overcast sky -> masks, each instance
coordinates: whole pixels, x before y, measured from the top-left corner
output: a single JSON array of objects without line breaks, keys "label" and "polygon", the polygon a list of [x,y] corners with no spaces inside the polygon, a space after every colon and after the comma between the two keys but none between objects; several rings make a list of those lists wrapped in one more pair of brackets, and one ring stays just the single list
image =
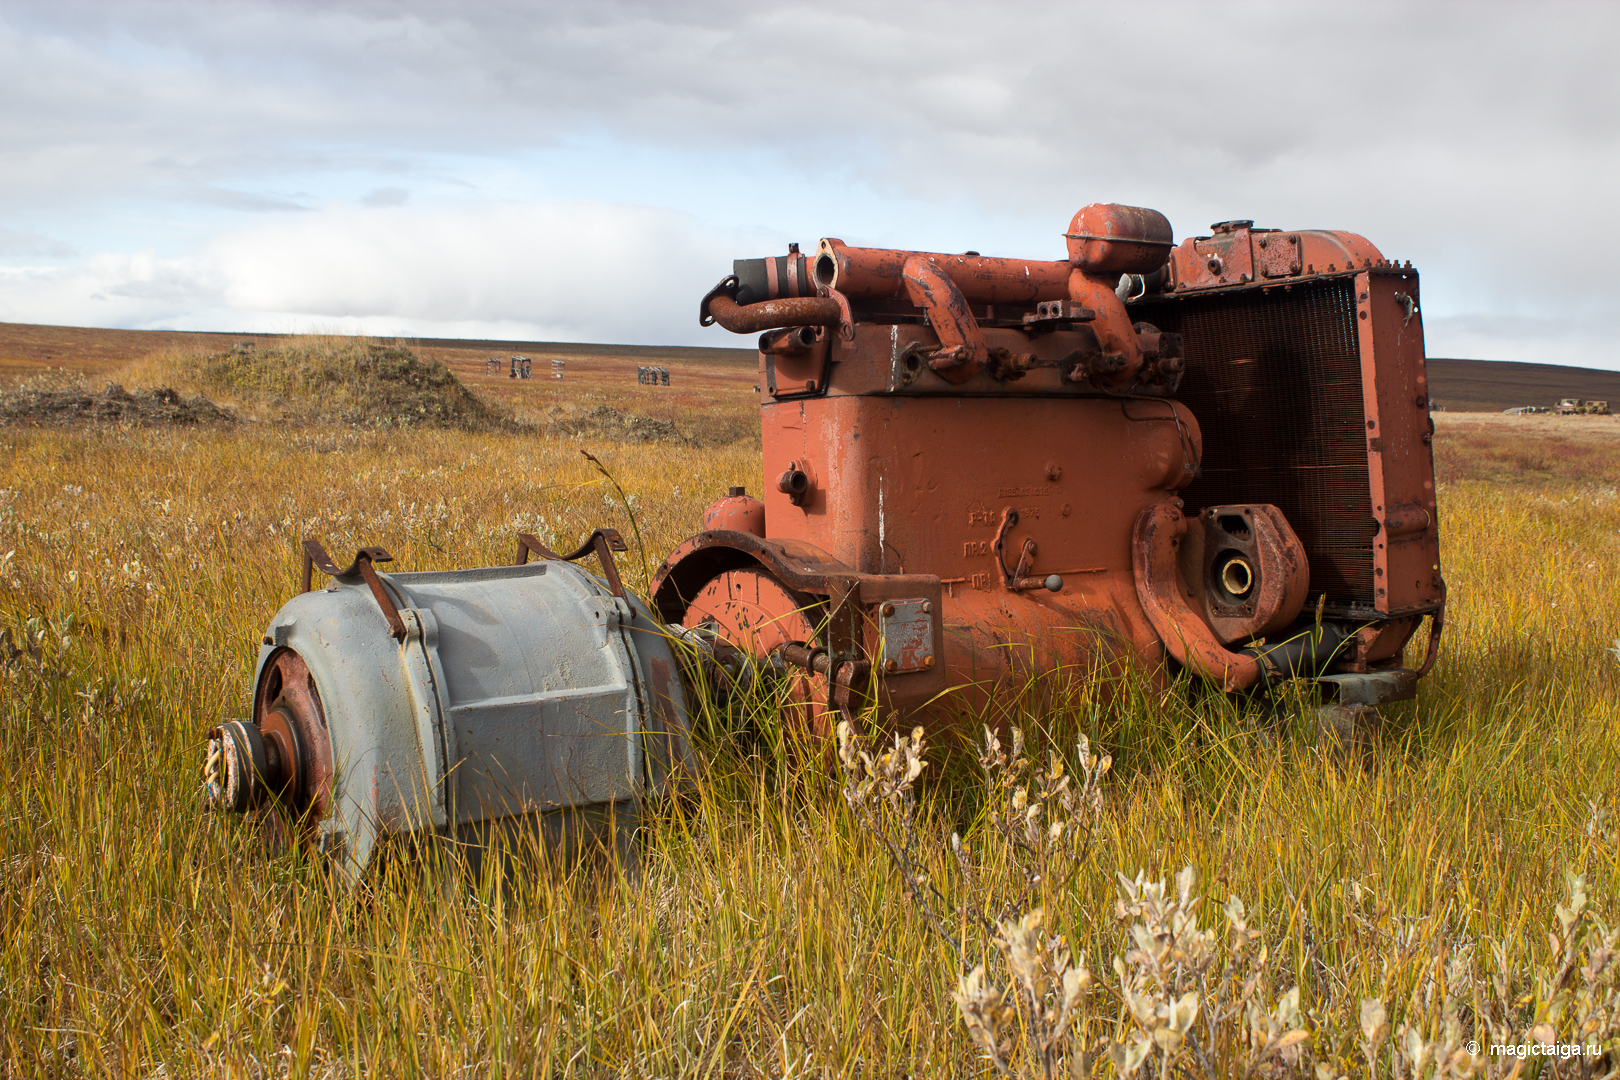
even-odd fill
[{"label": "overcast sky", "polygon": [[1620,4],[1376,2],[837,3],[167,2],[0,1],[0,320],[94,326],[740,345],[745,339],[697,326],[696,301],[740,257],[772,254],[831,235],[860,244],[1060,259],[1069,215],[1089,201],[1117,201],[1162,209],[1183,238],[1231,217],[1277,227],[1350,229],[1421,270],[1429,353],[1619,368],[1620,258]]}]

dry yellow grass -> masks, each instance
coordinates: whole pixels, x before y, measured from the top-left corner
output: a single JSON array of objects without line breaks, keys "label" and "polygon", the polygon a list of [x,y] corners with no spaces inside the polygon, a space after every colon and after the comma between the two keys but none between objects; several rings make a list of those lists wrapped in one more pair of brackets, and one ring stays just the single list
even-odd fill
[{"label": "dry yellow grass", "polygon": [[[625,486],[647,547],[622,559],[632,585],[697,524],[701,507],[731,484],[760,485],[758,450],[609,445],[528,435],[264,425],[205,431],[0,429],[0,627],[20,652],[0,665],[0,1076],[981,1076],[991,1071],[957,1016],[958,956],[917,914],[899,875],[841,798],[838,778],[785,752],[767,699],[753,705],[764,739],[733,739],[709,717],[702,747],[713,768],[693,799],[649,823],[638,874],[580,887],[540,875],[527,889],[461,881],[434,865],[397,869],[356,900],[296,856],[270,861],[246,853],[240,820],[201,813],[196,782],[203,729],[244,712],[255,642],[271,614],[297,587],[296,539],[315,534],[334,552],[380,543],[410,570],[508,562],[519,528],[562,546],[603,524],[633,535],[627,510],[579,454],[590,448]],[[1094,846],[1069,886],[1037,893],[1049,928],[1085,954],[1096,979],[1080,1034],[1095,1042],[1130,1033],[1111,959],[1125,951],[1115,872],[1161,878],[1195,866],[1206,924],[1238,896],[1270,949],[1266,975],[1276,990],[1297,984],[1312,1057],[1339,1075],[1364,1075],[1360,1001],[1385,1001],[1391,1023],[1439,1031],[1447,966],[1466,958],[1477,981],[1500,973],[1533,1020],[1537,976],[1557,968],[1545,935],[1566,895],[1565,870],[1585,875],[1595,911],[1613,925],[1620,910],[1620,693],[1620,511],[1610,449],[1585,476],[1552,471],[1509,483],[1455,471],[1441,489],[1445,568],[1453,603],[1442,660],[1414,703],[1397,705],[1365,769],[1326,755],[1303,712],[1271,725],[1253,708],[1137,687],[1098,709],[1087,696],[1025,725],[1066,745],[1079,732],[1114,756]],[[916,813],[920,858],[947,882],[953,828],[969,838],[990,882],[1011,880],[1017,860],[988,833],[993,788],[971,777],[926,789]],[[967,935],[978,960],[999,971],[989,937]],[[1443,422],[1437,453],[1458,434]]]}]

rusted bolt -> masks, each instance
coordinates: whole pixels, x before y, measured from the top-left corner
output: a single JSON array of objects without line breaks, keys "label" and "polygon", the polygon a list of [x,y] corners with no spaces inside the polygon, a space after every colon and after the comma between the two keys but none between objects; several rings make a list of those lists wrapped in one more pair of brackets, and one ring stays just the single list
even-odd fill
[{"label": "rusted bolt", "polygon": [[1207,268],[1209,273],[1213,276],[1218,276],[1222,273],[1223,267],[1222,260],[1217,256],[1211,256],[1207,261]]},{"label": "rusted bolt", "polygon": [[1046,476],[1048,480],[1053,481],[1060,479],[1062,472],[1061,466],[1054,464],[1048,464],[1046,471]]},{"label": "rusted bolt", "polygon": [[1268,240],[1265,236],[1258,239],[1258,246],[1263,249],[1268,248]]},{"label": "rusted bolt", "polygon": [[932,607],[931,602],[925,602],[921,606],[921,610],[923,614],[932,614]]},{"label": "rusted bolt", "polygon": [[1072,509],[1071,505],[1067,503],[1063,503],[1060,507],[1060,515],[1064,517],[1070,516]]},{"label": "rusted bolt", "polygon": [[886,618],[893,617],[895,613],[895,607],[893,603],[885,603],[882,605],[881,612],[882,616]]},{"label": "rusted bolt", "polygon": [[817,381],[812,379],[806,381],[805,386],[806,392],[815,392],[817,388]]},{"label": "rusted bolt", "polygon": [[884,667],[885,672],[892,673],[898,669],[898,662],[894,659],[890,659],[885,662]]},{"label": "rusted bolt", "polygon": [[934,656],[930,655],[923,659],[923,667],[926,669],[931,669],[935,664],[935,660]]}]

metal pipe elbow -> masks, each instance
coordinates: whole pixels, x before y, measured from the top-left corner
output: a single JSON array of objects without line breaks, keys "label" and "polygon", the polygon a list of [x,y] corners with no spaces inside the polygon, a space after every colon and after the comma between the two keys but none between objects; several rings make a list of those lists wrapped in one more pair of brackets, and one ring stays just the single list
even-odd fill
[{"label": "metal pipe elbow", "polygon": [[706,298],[703,314],[734,334],[753,334],[772,329],[795,326],[838,326],[841,320],[840,307],[835,299],[819,297],[780,298],[742,305],[723,293]]},{"label": "metal pipe elbow", "polygon": [[1211,629],[1189,605],[1181,586],[1177,565],[1177,550],[1189,523],[1174,504],[1165,501],[1139,513],[1133,529],[1132,552],[1136,591],[1148,620],[1172,658],[1201,677],[1220,684],[1226,692],[1248,690],[1264,680],[1265,671],[1258,657],[1229,651],[1220,644]]}]

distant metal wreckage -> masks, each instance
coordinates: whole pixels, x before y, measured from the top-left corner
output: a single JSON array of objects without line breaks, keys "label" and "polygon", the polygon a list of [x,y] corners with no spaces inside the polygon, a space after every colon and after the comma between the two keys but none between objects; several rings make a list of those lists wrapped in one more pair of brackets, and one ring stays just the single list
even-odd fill
[{"label": "distant metal wreckage", "polygon": [[666,386],[670,385],[670,374],[667,368],[652,366],[638,366],[637,371],[638,383],[643,385]]},{"label": "distant metal wreckage", "polygon": [[518,355],[511,355],[505,360],[499,357],[487,357],[486,362],[486,375],[498,375],[503,366],[509,365],[509,378],[518,379],[530,379],[531,362],[529,357]]}]

